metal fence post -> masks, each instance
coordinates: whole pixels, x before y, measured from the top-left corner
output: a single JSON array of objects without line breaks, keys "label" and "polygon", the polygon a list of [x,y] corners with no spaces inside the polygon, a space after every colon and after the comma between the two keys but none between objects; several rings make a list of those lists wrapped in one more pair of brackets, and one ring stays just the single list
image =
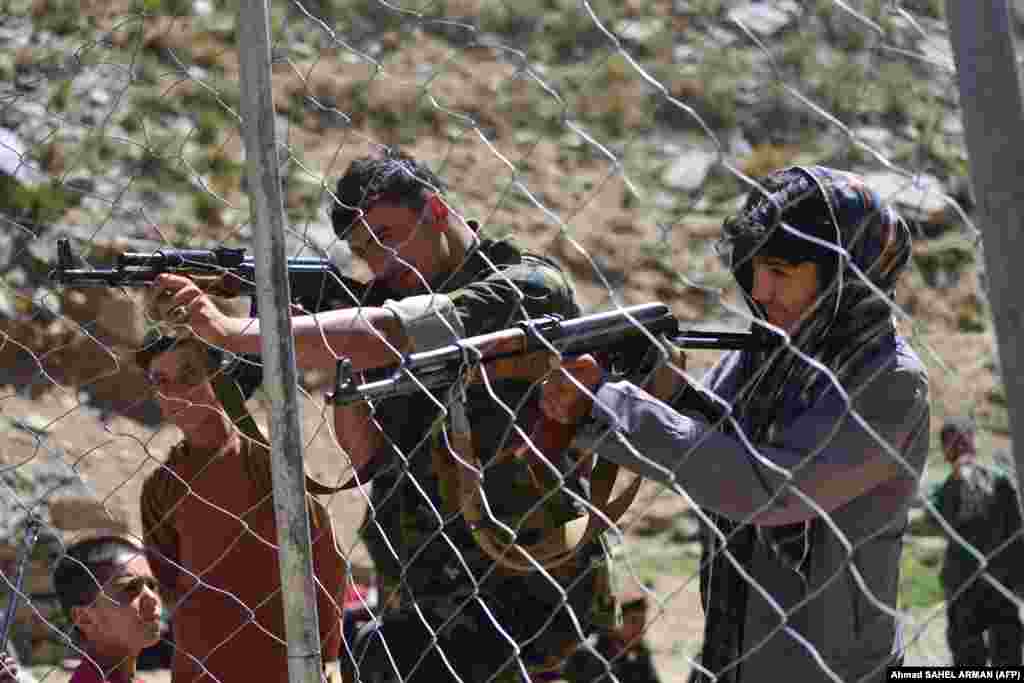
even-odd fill
[{"label": "metal fence post", "polygon": [[984,243],[984,254],[989,296],[998,344],[1001,375],[1005,388],[1017,473],[1024,473],[1024,373],[1020,343],[1024,336],[1024,270],[1020,268],[1020,258],[1024,256],[1021,240],[1024,235],[1024,179],[1019,175],[1024,166],[1024,106],[1016,60],[1010,9],[1006,0],[946,0],[946,9],[956,66],[972,181]]},{"label": "metal fence post", "polygon": [[246,153],[246,165],[253,225],[257,291],[260,320],[262,358],[265,370],[265,387],[270,398],[273,493],[277,530],[290,683],[321,683],[322,667],[309,521],[307,514],[294,347],[290,319],[290,296],[284,236],[284,213],[276,143],[271,77],[271,50],[268,0],[242,0],[239,5],[238,20],[242,130]]}]

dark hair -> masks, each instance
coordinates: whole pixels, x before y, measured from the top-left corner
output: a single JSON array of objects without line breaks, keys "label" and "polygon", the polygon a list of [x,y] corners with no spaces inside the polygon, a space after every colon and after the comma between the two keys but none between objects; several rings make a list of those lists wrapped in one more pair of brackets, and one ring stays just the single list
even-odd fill
[{"label": "dark hair", "polygon": [[384,198],[389,202],[416,210],[422,209],[431,194],[444,192],[446,184],[424,164],[401,151],[388,149],[379,156],[362,157],[353,161],[337,183],[336,200],[331,211],[331,219],[334,230],[338,237],[344,239],[355,221],[368,204]]},{"label": "dark hair", "polygon": [[224,351],[214,346],[209,345],[193,337],[189,337],[184,340],[176,337],[153,335],[145,341],[142,348],[135,353],[134,360],[138,367],[147,372],[155,359],[161,355],[173,349],[180,343],[194,343],[201,344],[206,347],[207,354],[208,368],[211,372],[221,367],[224,357]]},{"label": "dark hair", "polygon": [[117,536],[101,536],[78,542],[68,547],[55,566],[52,579],[55,591],[62,607],[69,617],[72,607],[91,605],[100,593],[103,585],[108,578],[110,570],[123,563],[125,556],[134,557],[143,553],[142,547],[125,538]]},{"label": "dark hair", "polygon": [[[827,202],[819,186],[809,174],[797,169],[789,169],[783,172],[775,173],[759,181],[760,188],[752,190],[739,213],[726,219],[723,225],[723,242],[731,248],[731,265],[741,285],[749,291],[752,286],[752,267],[749,260],[756,255],[776,257],[794,264],[809,261],[819,265],[819,285],[822,289],[829,284],[837,273],[840,257],[837,251],[806,238],[804,234],[826,243],[841,246],[841,238]],[[796,233],[784,227],[782,223],[800,233]]]},{"label": "dark hair", "polygon": [[940,440],[944,441],[949,437],[955,435],[974,436],[976,429],[974,421],[971,417],[967,416],[948,417],[944,423],[940,431]]}]

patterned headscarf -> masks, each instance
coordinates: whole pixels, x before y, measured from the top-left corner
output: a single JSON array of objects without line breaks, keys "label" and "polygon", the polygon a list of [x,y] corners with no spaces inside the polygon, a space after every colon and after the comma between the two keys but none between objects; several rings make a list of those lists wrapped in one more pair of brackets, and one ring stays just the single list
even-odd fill
[{"label": "patterned headscarf", "polygon": [[[792,406],[809,407],[831,380],[805,359],[810,358],[830,370],[844,387],[879,342],[895,333],[890,304],[897,281],[911,258],[911,236],[907,223],[856,175],[823,166],[785,168],[764,178],[737,215],[726,219],[718,248],[732,270],[755,316],[754,331],[771,342],[741,357],[741,389],[733,402],[733,414],[752,444],[769,445],[791,414],[783,409]],[[787,342],[764,323],[765,311],[752,299],[753,277],[751,258],[757,254],[776,256],[797,263],[811,260],[818,265],[820,294],[812,311],[804,317]],[[748,585],[722,552],[707,551],[702,576],[707,612],[703,665],[717,673],[741,654]],[[813,522],[777,527],[743,527],[723,517],[712,515],[713,522],[729,539],[729,549],[742,564],[750,563],[755,542],[768,544],[779,559],[804,579]],[[740,667],[735,667],[717,680],[738,680]],[[751,461],[760,476],[760,464]]]}]

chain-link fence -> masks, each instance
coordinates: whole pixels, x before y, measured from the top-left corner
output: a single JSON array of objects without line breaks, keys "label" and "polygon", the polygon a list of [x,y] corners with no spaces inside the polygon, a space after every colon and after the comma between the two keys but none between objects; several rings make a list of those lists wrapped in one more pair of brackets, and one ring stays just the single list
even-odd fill
[{"label": "chain-link fence", "polygon": [[[1015,214],[976,186],[1013,176],[1005,159],[971,182],[956,68],[982,58],[964,34],[956,62],[942,2],[597,1],[270,2],[264,26],[259,2],[0,0],[0,183],[0,377],[3,576],[10,597],[32,522],[41,522],[7,635],[26,675],[65,681],[68,658],[112,666],[89,641],[88,610],[65,614],[50,575],[74,542],[113,533],[144,546],[164,604],[103,589],[161,635],[139,660],[146,680],[243,680],[316,680],[323,661],[354,680],[397,669],[402,680],[632,680],[648,657],[663,680],[757,680],[762,667],[808,680],[875,680],[893,647],[906,664],[951,664],[946,618],[963,657],[1022,649],[1009,562],[1019,533],[1011,446],[1008,391],[1002,384],[987,283],[1013,291],[1005,267],[984,276],[980,212],[1006,224]],[[951,417],[970,417],[978,457],[941,447],[940,427]],[[231,318],[227,323],[194,301],[166,271],[189,274]],[[1019,94],[1008,84],[976,87],[1000,106],[1019,120]],[[581,425],[558,428],[552,413],[580,396]],[[260,274],[288,270],[291,311]],[[977,138],[1003,130],[983,112],[966,117]],[[689,332],[684,365],[664,337]],[[618,311],[573,328],[552,321]],[[1013,238],[985,236],[991,250],[1008,251]],[[591,375],[580,352],[591,351],[604,371]],[[302,504],[300,454],[311,494]],[[410,155],[365,165],[398,149]]]}]

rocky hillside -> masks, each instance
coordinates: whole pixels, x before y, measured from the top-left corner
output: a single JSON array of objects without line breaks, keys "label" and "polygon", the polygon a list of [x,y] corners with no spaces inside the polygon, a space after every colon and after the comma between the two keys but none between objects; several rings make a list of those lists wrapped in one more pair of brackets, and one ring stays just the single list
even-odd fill
[{"label": "rocky hillside", "polygon": [[[401,146],[432,163],[450,182],[452,205],[495,235],[512,234],[526,245],[559,258],[571,269],[588,309],[661,299],[694,325],[740,327],[744,311],[712,248],[721,218],[736,207],[751,179],[781,165],[821,163],[859,171],[913,221],[916,232],[914,267],[897,294],[899,324],[925,352],[932,371],[935,427],[948,414],[972,409],[981,421],[984,448],[1006,445],[1005,397],[995,375],[991,323],[979,285],[980,237],[972,224],[967,162],[942,2],[673,0],[615,2],[439,0],[428,3],[310,0],[273,3],[274,89],[289,238],[294,255],[327,254],[358,278],[367,275],[332,234],[325,210],[329,185],[351,159],[379,145]],[[107,264],[124,248],[251,246],[239,121],[239,63],[234,3],[217,0],[3,0],[0,18],[0,155],[5,168],[0,256],[0,406],[12,436],[0,450],[1,501],[16,509],[34,499],[59,527],[51,502],[84,500],[100,516],[84,526],[118,525],[136,531],[134,500],[142,475],[161,455],[152,403],[128,357],[148,326],[134,292],[61,290],[46,280],[61,236],[92,264]],[[677,504],[663,501],[640,507],[630,533],[658,539],[673,533]],[[665,558],[654,557],[635,566],[632,579],[673,588]],[[326,440],[312,459],[329,470],[333,448]],[[323,429],[317,404],[310,402],[308,429]],[[362,501],[342,501],[344,528]],[[677,657],[698,645],[691,640],[667,646]],[[51,472],[40,453],[53,443]],[[307,388],[322,386],[325,377],[307,376]],[[696,353],[697,370],[715,357]]]}]

